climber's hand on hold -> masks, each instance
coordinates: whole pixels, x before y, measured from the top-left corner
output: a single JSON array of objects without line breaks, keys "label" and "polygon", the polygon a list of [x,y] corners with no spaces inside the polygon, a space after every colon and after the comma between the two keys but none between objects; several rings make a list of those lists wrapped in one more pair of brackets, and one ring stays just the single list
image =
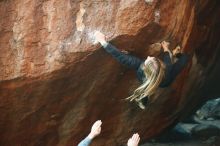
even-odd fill
[{"label": "climber's hand on hold", "polygon": [[169,48],[169,44],[171,43],[164,41],[162,41],[161,43],[162,49],[163,47],[164,52],[170,52]]},{"label": "climber's hand on hold", "polygon": [[98,31],[96,31],[94,35],[95,35],[95,40],[101,43],[101,44],[106,43],[107,43],[106,40],[105,35],[102,33]]}]

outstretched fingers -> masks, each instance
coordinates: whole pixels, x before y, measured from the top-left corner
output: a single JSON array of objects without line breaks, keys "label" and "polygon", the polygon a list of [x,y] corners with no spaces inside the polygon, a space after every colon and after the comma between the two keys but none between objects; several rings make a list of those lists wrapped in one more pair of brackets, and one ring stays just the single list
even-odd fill
[{"label": "outstretched fingers", "polygon": [[96,128],[101,126],[102,125],[102,121],[101,120],[97,120],[93,125],[95,128],[96,126]]},{"label": "outstretched fingers", "polygon": [[132,137],[133,141],[136,141],[134,142],[139,143],[140,138],[138,133],[134,134]]},{"label": "outstretched fingers", "polygon": [[92,131],[95,133],[99,133],[98,132],[100,133],[101,131],[101,127],[102,123],[101,120],[99,120],[95,122],[92,127]]},{"label": "outstretched fingers", "polygon": [[128,141],[127,145],[130,146],[138,146],[140,139],[139,135],[140,134],[137,133],[133,134],[133,135]]},{"label": "outstretched fingers", "polygon": [[97,121],[93,124],[93,125],[91,129],[91,131],[89,135],[89,138],[92,139],[97,136],[101,133],[101,128],[102,122],[103,121],[99,120]]}]

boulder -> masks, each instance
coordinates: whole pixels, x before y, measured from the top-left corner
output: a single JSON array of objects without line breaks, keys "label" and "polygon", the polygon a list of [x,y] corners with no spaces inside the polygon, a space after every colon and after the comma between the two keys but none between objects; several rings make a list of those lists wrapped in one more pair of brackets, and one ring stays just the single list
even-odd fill
[{"label": "boulder", "polygon": [[[58,146],[75,145],[87,135],[93,122],[99,119],[103,121],[102,134],[93,142],[91,146],[115,146],[125,144],[128,138],[136,131],[140,134],[142,142],[152,138],[190,114],[194,110],[198,108],[203,100],[220,96],[219,84],[220,80],[219,72],[220,64],[220,43],[219,39],[220,7],[218,0],[202,0],[198,1],[186,0],[153,0],[149,1],[143,0],[36,0],[0,0],[0,132],[0,146],[7,146],[21,145],[26,146]],[[155,95],[158,99],[148,106],[146,110],[141,110],[135,104],[122,100],[130,95],[139,84],[135,76],[135,72],[124,67],[119,64],[97,44],[94,44],[94,30],[98,30],[107,35],[107,39],[121,50],[125,50],[143,59],[149,54],[153,55],[158,52],[149,48],[153,44],[165,40],[170,40],[172,50],[177,44],[182,46],[183,50],[191,56],[187,67],[180,74],[170,87],[159,89]]]},{"label": "boulder", "polygon": [[220,134],[220,128],[216,127],[218,126],[210,125],[200,124],[192,128],[191,132],[193,137],[199,138],[202,139],[207,139],[214,136],[219,136]]},{"label": "boulder", "polygon": [[219,119],[220,117],[220,98],[216,99],[215,99],[207,101],[196,113],[197,116],[201,119],[212,120]]}]

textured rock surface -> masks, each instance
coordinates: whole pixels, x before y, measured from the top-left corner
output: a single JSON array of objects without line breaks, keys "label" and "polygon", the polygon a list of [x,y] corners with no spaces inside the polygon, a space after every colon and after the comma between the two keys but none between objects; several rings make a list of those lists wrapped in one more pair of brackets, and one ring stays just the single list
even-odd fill
[{"label": "textured rock surface", "polygon": [[220,98],[216,98],[218,99],[214,99],[206,102],[196,113],[196,117],[197,117],[202,120],[216,120],[220,119]]},{"label": "textured rock surface", "polygon": [[[219,96],[220,92],[218,84],[220,80],[219,74],[220,62],[220,45],[219,40],[220,26],[220,5],[218,0],[156,0],[152,1],[136,0],[64,0],[0,0],[0,111],[0,145],[6,146],[23,145],[34,146],[75,145],[87,134],[92,123],[99,118],[104,122],[102,135],[94,141],[93,145],[100,146],[120,145],[126,142],[127,138],[134,132],[139,132],[143,141],[156,135],[189,113],[208,97]],[[138,84],[134,72],[122,67],[97,45],[93,45],[93,30],[99,30],[106,34],[113,44],[143,58],[150,52],[149,45],[164,39],[170,39],[173,48],[177,43],[183,46],[184,50],[194,56],[188,66],[171,86],[158,92],[159,99],[145,111],[140,110],[134,104],[123,101]]]}]

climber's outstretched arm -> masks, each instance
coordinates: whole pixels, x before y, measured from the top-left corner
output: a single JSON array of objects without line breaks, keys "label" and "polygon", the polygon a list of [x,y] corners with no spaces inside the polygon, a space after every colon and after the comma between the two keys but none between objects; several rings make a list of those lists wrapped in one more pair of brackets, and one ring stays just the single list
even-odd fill
[{"label": "climber's outstretched arm", "polygon": [[91,129],[91,131],[87,137],[78,144],[78,146],[89,146],[92,140],[101,133],[101,124],[102,124],[101,120],[97,120],[99,121],[96,121],[93,125]]},{"label": "climber's outstretched arm", "polygon": [[130,68],[136,69],[137,70],[142,62],[142,60],[134,56],[129,55],[124,53],[120,51],[114,46],[106,41],[105,36],[105,35],[100,32],[96,32],[95,35],[96,40],[101,44],[106,51],[107,52],[113,56],[117,61],[126,66]]}]

